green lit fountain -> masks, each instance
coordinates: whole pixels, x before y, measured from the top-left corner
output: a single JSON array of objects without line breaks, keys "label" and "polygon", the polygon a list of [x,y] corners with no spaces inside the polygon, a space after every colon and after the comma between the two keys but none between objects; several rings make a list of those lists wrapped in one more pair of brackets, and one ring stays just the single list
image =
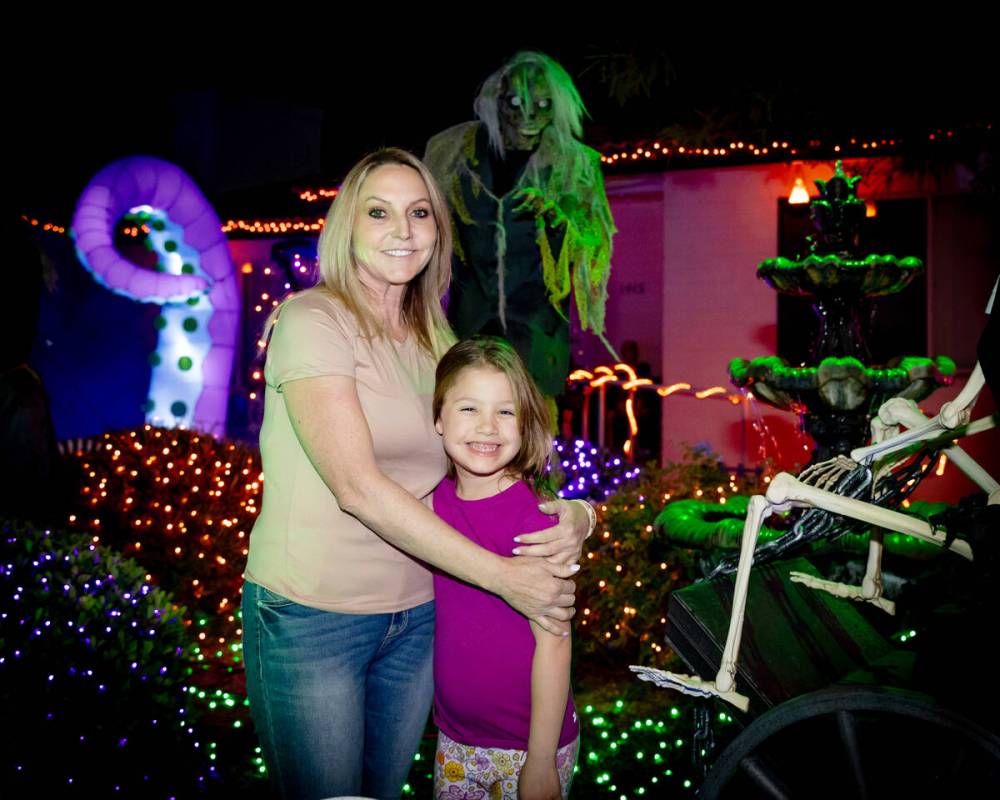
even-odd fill
[{"label": "green lit fountain", "polygon": [[832,179],[815,182],[821,194],[810,203],[810,215],[818,233],[809,238],[810,254],[800,262],[780,257],[760,262],[757,275],[779,293],[812,297],[819,327],[811,352],[815,366],[793,367],[777,356],[732,360],[729,369],[733,383],[771,405],[802,414],[805,429],[817,444],[811,461],[821,461],[867,443],[871,417],[885,400],[899,396],[919,401],[953,380],[956,365],[948,358],[903,357],[884,367],[865,366],[871,358],[862,321],[870,299],[894,294],[905,288],[924,268],[919,258],[887,255],[860,255],[860,228],[865,216],[865,203],[856,195],[861,176],[847,177],[839,160]]}]

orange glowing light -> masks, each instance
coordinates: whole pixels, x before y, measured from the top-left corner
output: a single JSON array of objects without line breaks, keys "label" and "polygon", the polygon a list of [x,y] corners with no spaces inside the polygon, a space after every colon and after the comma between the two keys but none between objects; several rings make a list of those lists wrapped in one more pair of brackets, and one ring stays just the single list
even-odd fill
[{"label": "orange glowing light", "polygon": [[[630,434],[634,437],[638,431],[638,425],[634,411],[634,397],[630,396],[626,401],[626,412],[629,422]],[[630,445],[630,441],[625,444]]]},{"label": "orange glowing light", "polygon": [[615,365],[615,371],[621,371],[625,372],[628,376],[629,381],[634,381],[637,377],[634,369],[630,365],[623,363],[619,363]]},{"label": "orange glowing light", "polygon": [[689,390],[693,387],[688,383],[676,383],[669,386],[660,388],[655,391],[662,397],[667,397],[676,392],[681,391]]}]

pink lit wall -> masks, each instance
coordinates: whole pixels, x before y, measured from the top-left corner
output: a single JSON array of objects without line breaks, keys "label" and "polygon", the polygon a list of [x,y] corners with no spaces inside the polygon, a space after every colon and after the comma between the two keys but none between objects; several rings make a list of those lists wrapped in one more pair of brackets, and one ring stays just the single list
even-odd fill
[{"label": "pink lit wall", "polygon": [[[611,277],[609,281],[606,320],[607,339],[619,351],[625,340],[637,341],[640,360],[650,363],[654,375],[659,375],[663,356],[661,321],[662,310],[664,242],[662,235],[663,214],[662,175],[608,180],[607,189],[617,231],[614,239]],[[612,359],[598,339],[590,334],[574,337],[574,361],[587,370],[600,364],[610,364]]]}]

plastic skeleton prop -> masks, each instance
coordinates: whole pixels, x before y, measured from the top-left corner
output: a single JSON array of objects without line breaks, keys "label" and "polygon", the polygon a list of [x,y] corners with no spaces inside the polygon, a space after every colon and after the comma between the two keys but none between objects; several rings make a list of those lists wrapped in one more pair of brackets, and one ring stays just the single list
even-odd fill
[{"label": "plastic skeleton prop", "polygon": [[[745,711],[749,698],[736,692],[735,677],[749,582],[757,540],[764,520],[771,514],[795,508],[807,508],[790,532],[755,551],[759,560],[771,560],[798,544],[871,526],[867,567],[861,587],[836,583],[798,572],[790,572],[790,579],[838,596],[869,602],[893,614],[894,604],[882,596],[881,566],[883,530],[898,531],[938,545],[972,561],[973,554],[969,544],[933,527],[926,521],[886,508],[900,503],[928,469],[932,451],[925,447],[913,458],[910,449],[920,442],[947,441],[989,429],[995,425],[991,417],[969,423],[971,410],[985,382],[979,363],[958,397],[944,405],[938,415],[928,420],[911,401],[895,398],[883,404],[872,424],[874,444],[805,469],[798,478],[780,472],[770,483],[765,495],[756,495],[750,498],[738,559],[730,624],[719,670],[714,681],[637,666],[630,667],[642,679],[695,696],[722,698]],[[989,495],[991,504],[1000,502],[1000,485],[955,444],[942,448],[950,460]],[[723,562],[710,577],[732,570],[732,560]]]}]

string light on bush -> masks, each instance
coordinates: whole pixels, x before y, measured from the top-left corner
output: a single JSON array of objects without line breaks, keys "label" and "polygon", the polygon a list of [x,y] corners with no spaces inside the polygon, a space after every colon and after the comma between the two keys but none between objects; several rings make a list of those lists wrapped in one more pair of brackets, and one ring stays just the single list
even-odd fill
[{"label": "string light on bush", "polygon": [[[44,794],[69,786],[81,793],[101,796],[142,793],[152,779],[165,790],[201,791],[218,776],[215,768],[201,761],[199,723],[186,704],[182,685],[187,637],[169,596],[149,583],[138,564],[80,536],[3,525],[0,583],[5,632],[0,644],[0,695],[11,720],[18,720],[18,736],[9,738],[4,764],[17,766],[14,773],[0,776],[7,790]],[[37,614],[44,607],[44,620]]]},{"label": "string light on bush", "polygon": [[105,434],[95,451],[71,455],[82,475],[81,493],[68,522],[71,528],[86,531],[103,543],[115,547],[144,566],[157,585],[171,590],[189,611],[184,623],[196,631],[196,641],[203,646],[198,661],[206,668],[217,665],[230,669],[239,665],[241,567],[246,561],[249,532],[259,511],[264,482],[257,450],[196,432],[145,425],[141,429]]},{"label": "string light on bush", "polygon": [[626,463],[621,457],[611,452],[603,451],[582,439],[567,441],[556,439],[553,444],[553,454],[566,481],[557,493],[559,497],[601,499],[608,497],[627,483],[636,479],[640,473],[640,468]]}]

